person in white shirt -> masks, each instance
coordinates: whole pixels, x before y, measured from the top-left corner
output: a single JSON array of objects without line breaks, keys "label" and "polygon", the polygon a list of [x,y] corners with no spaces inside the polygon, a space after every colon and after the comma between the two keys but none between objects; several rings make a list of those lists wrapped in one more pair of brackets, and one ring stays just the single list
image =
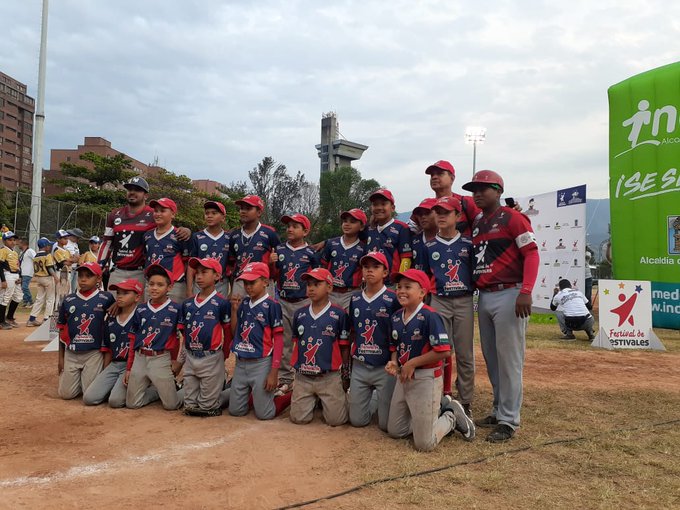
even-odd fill
[{"label": "person in white shirt", "polygon": [[556,316],[563,335],[562,339],[566,341],[571,341],[575,340],[574,331],[586,331],[589,340],[593,340],[595,336],[593,331],[594,319],[590,312],[592,305],[582,292],[571,288],[571,282],[566,279],[561,279],[558,284],[559,288],[555,287],[553,298],[550,306],[551,310],[556,311]]},{"label": "person in white shirt", "polygon": [[30,248],[27,240],[23,238],[19,240],[19,245],[21,252],[19,258],[20,263],[21,285],[23,293],[23,301],[22,306],[27,307],[33,307],[33,298],[29,288],[30,283],[34,275],[34,271],[33,260],[36,254],[34,250]]}]

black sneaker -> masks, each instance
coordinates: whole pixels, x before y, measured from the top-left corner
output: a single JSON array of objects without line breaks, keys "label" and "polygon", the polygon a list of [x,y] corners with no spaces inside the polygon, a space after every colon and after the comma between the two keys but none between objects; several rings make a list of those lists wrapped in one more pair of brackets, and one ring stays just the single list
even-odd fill
[{"label": "black sneaker", "polygon": [[587,331],[588,339],[592,341],[593,340],[595,339],[595,333],[592,331]]},{"label": "black sneaker", "polygon": [[472,418],[471,409],[471,404],[469,403],[465,403],[467,404],[462,404],[464,410],[466,415],[470,418]]},{"label": "black sneaker", "polygon": [[13,329],[11,325],[10,324],[6,322],[2,322],[1,324],[0,322],[0,329],[5,330],[9,330]]},{"label": "black sneaker", "polygon": [[495,416],[491,415],[490,415],[486,417],[478,420],[475,420],[475,425],[480,427],[487,428],[495,427],[498,423],[498,422]]},{"label": "black sneaker", "polygon": [[441,399],[440,403],[440,407],[439,416],[440,416],[447,410],[449,405],[452,400],[451,396],[447,394],[444,394]]},{"label": "black sneaker", "polygon": [[471,418],[467,416],[462,405],[457,400],[452,399],[446,407],[445,412],[450,412],[453,414],[455,421],[454,429],[462,434],[464,439],[469,442],[475,438],[476,432],[475,425]]},{"label": "black sneaker", "polygon": [[504,424],[500,424],[487,436],[486,441],[493,443],[499,443],[507,441],[511,439],[514,435],[515,431],[508,425]]},{"label": "black sneaker", "polygon": [[572,333],[568,333],[570,334],[564,334],[563,337],[559,340],[566,341],[572,341],[576,339],[575,335]]}]

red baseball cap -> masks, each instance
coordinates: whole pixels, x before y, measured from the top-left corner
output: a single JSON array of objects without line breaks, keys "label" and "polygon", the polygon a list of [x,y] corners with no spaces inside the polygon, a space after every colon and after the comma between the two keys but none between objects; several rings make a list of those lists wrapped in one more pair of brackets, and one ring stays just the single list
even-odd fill
[{"label": "red baseball cap", "polygon": [[103,272],[101,266],[97,263],[93,262],[90,262],[79,265],[76,270],[77,271],[78,271],[82,269],[85,269],[89,271],[93,274],[97,276],[102,276]]},{"label": "red baseball cap", "polygon": [[220,277],[222,274],[222,267],[220,263],[217,259],[209,257],[203,258],[193,257],[188,260],[189,267],[196,269],[200,266],[210,269],[214,270]]},{"label": "red baseball cap", "polygon": [[148,203],[151,208],[155,208],[156,206],[160,206],[172,210],[175,214],[177,211],[177,206],[175,202],[169,198],[166,197],[158,199],[152,200]]},{"label": "red baseball cap", "polygon": [[318,267],[319,268],[314,268],[303,274],[301,277],[303,280],[312,279],[325,282],[331,285],[333,284],[333,278],[331,274],[327,269]]},{"label": "red baseball cap", "polygon": [[420,212],[419,209],[423,209],[430,212],[437,202],[438,198],[424,198],[418,206],[413,209],[413,213],[414,215]]},{"label": "red baseball cap", "polygon": [[440,208],[449,211],[462,212],[462,205],[459,199],[455,197],[451,196],[443,197],[438,199],[432,209]]},{"label": "red baseball cap", "polygon": [[365,226],[367,222],[367,217],[365,213],[361,209],[357,208],[354,208],[347,211],[342,212],[340,215],[341,221],[345,216],[349,216],[359,221]]},{"label": "red baseball cap", "polygon": [[297,213],[295,214],[282,216],[281,221],[282,223],[287,224],[293,222],[301,224],[303,228],[309,230],[311,227],[311,223],[309,219],[305,216],[301,214]]},{"label": "red baseball cap", "polygon": [[449,172],[455,178],[455,170],[451,163],[445,160],[440,160],[426,168],[425,174],[431,174],[432,169],[434,168]]},{"label": "red baseball cap", "polygon": [[388,263],[386,258],[384,254],[378,251],[370,251],[360,259],[360,265],[363,266],[366,261],[370,259],[376,261],[381,264],[387,269],[389,269]]},{"label": "red baseball cap", "polygon": [[139,295],[143,294],[144,290],[142,285],[139,281],[135,279],[129,278],[118,283],[110,285],[108,289],[109,291],[118,290],[126,290],[135,292]]},{"label": "red baseball cap", "polygon": [[221,202],[213,201],[208,201],[204,203],[204,209],[218,209],[221,214],[226,215],[226,210],[225,206]]},{"label": "red baseball cap", "polygon": [[247,195],[242,198],[235,201],[234,203],[237,205],[245,205],[257,208],[262,211],[266,208],[263,200],[259,196],[255,195]]},{"label": "red baseball cap", "polygon": [[395,202],[394,197],[391,191],[390,191],[386,189],[379,189],[371,194],[369,198],[370,201],[372,201],[376,198],[380,197],[389,200],[394,206]]},{"label": "red baseball cap", "polygon": [[168,276],[173,283],[174,279],[170,271],[160,264],[158,263],[151,263],[144,271],[144,276],[148,279],[155,274],[164,274]]},{"label": "red baseball cap", "polygon": [[242,272],[240,276],[237,277],[237,280],[253,281],[259,278],[269,278],[270,276],[269,268],[266,263],[258,262],[254,262],[246,265]]},{"label": "red baseball cap", "polygon": [[417,282],[427,294],[430,290],[430,280],[427,275],[423,271],[415,269],[408,269],[402,273],[398,273],[393,277],[396,284],[404,278]]}]

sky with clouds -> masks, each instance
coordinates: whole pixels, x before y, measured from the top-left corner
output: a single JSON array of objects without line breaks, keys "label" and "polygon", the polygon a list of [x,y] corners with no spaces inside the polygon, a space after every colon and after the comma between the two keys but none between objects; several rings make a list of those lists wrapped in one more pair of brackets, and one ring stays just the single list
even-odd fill
[{"label": "sky with clouds", "polygon": [[[306,0],[273,1],[163,0],[61,0],[51,2],[49,16],[45,140],[46,164],[51,148],[73,148],[87,136],[104,136],[116,148],[146,163],[155,159],[173,172],[225,182],[247,179],[247,172],[267,155],[318,182],[319,160],[314,145],[319,143],[321,114],[336,110],[344,138],[370,146],[357,165],[364,177],[373,178],[394,191],[398,210],[409,210],[431,192],[423,169],[438,159],[450,159],[457,171],[456,191],[472,174],[472,147],[463,143],[466,125],[485,125],[488,141],[478,148],[477,169],[492,168],[505,178],[507,195],[526,196],[586,182],[591,197],[602,198],[608,195],[608,87],[637,73],[679,60],[680,3],[664,1],[490,1],[485,2],[380,0],[321,2]],[[31,95],[36,96],[41,0],[1,0],[0,9],[3,43],[0,52],[0,70],[27,84]]]}]

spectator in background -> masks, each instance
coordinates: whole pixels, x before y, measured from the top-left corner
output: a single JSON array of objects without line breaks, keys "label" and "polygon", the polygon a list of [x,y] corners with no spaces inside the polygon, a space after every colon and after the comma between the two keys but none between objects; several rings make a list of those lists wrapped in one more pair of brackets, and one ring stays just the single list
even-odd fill
[{"label": "spectator in background", "polygon": [[550,306],[551,310],[556,311],[556,316],[561,330],[564,336],[561,340],[570,341],[575,340],[574,331],[586,331],[589,340],[593,340],[595,336],[593,331],[594,319],[590,312],[592,305],[580,291],[571,288],[571,282],[567,279],[561,279],[558,284],[559,288],[555,288],[553,298]]},{"label": "spectator in background", "polygon": [[585,256],[585,281],[584,294],[588,302],[592,304],[592,293],[593,279],[591,270],[590,266],[593,260],[593,253],[589,247],[586,247]]},{"label": "spectator in background", "polygon": [[76,269],[78,266],[78,261],[80,257],[80,249],[78,243],[83,235],[83,231],[78,228],[74,228],[67,231],[68,235],[68,241],[65,247],[67,251],[71,254],[71,271],[70,288],[71,292],[76,292],[77,288],[77,273]]},{"label": "spectator in background", "polygon": [[34,275],[34,270],[33,263],[36,253],[33,249],[29,247],[27,240],[23,238],[19,240],[20,253],[19,258],[21,278],[21,286],[23,294],[23,298],[22,307],[33,307],[33,298],[29,288],[30,283]]}]

